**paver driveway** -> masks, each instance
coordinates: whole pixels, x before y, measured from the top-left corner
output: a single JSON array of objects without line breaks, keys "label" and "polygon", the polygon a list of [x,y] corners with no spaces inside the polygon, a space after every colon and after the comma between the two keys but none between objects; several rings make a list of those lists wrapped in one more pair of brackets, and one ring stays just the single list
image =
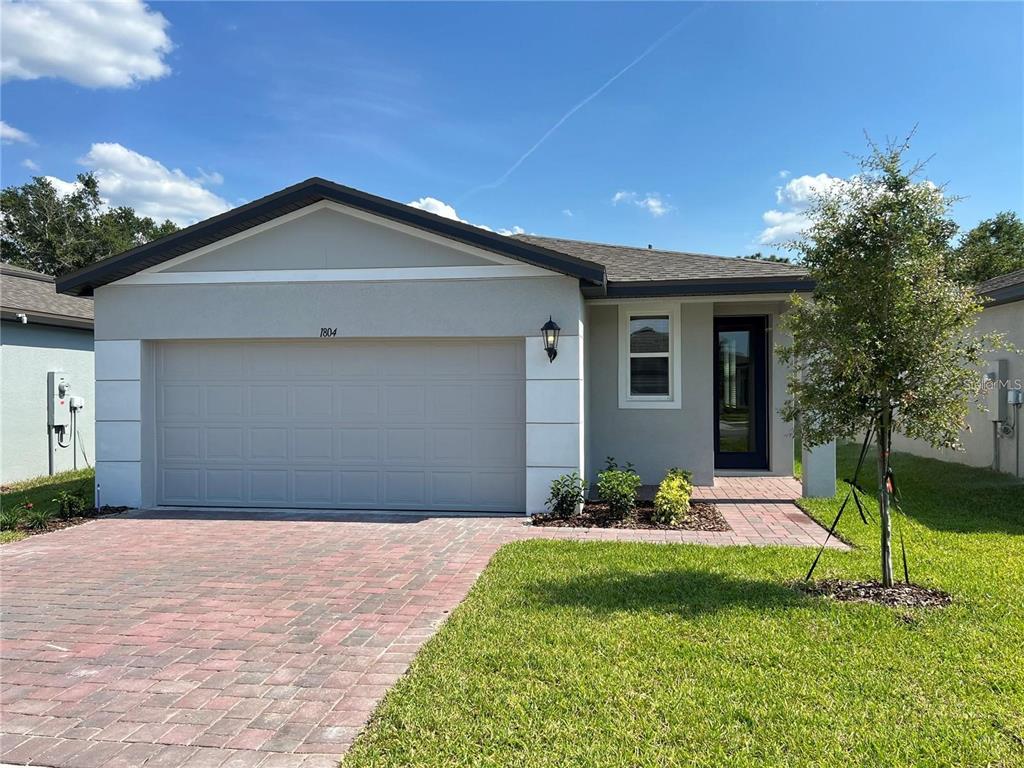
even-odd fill
[{"label": "paver driveway", "polygon": [[335,766],[388,687],[400,677],[421,645],[461,600],[500,544],[525,537],[698,541],[709,543],[811,543],[824,532],[788,503],[733,504],[718,500],[735,531],[721,534],[530,529],[517,517],[434,517],[328,514],[141,513],[103,520],[4,546],[0,552],[3,598],[0,706],[0,757],[4,762],[76,768],[80,766]]}]

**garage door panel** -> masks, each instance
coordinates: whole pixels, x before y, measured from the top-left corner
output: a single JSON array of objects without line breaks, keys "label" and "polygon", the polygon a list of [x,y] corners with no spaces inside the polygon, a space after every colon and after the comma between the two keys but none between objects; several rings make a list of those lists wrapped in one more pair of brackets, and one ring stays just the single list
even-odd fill
[{"label": "garage door panel", "polygon": [[248,459],[255,461],[267,460],[272,461],[288,460],[289,456],[288,451],[288,429],[284,427],[274,427],[272,428],[250,428],[249,433],[249,448]]},{"label": "garage door panel", "polygon": [[289,486],[289,471],[284,469],[250,469],[249,473],[250,497],[254,503],[287,505],[290,501]]},{"label": "garage door panel", "polygon": [[336,412],[340,420],[346,422],[376,422],[380,416],[380,394],[378,385],[366,384],[342,385],[337,387],[337,405]]},{"label": "garage door panel", "polygon": [[311,427],[297,427],[292,431],[294,449],[293,456],[296,462],[322,462],[331,463],[334,458],[333,446],[334,442],[334,431],[328,427],[315,428]]},{"label": "garage door panel", "polygon": [[229,342],[161,343],[157,349],[157,492],[160,503],[180,505],[348,508],[444,509],[522,511],[525,493],[525,417],[522,348],[516,341],[452,342]]},{"label": "garage door panel", "polygon": [[207,469],[204,474],[206,485],[205,498],[211,502],[233,505],[239,505],[245,503],[245,472],[240,469]]},{"label": "garage door panel", "polygon": [[292,388],[292,414],[298,419],[316,419],[331,420],[333,411],[333,387],[329,384],[321,384],[317,385],[297,385]]},{"label": "garage door panel", "polygon": [[339,502],[341,506],[374,506],[380,504],[380,473],[375,470],[351,470],[339,472],[340,486]]},{"label": "garage door panel", "polygon": [[166,503],[177,504],[198,504],[203,500],[200,491],[200,469],[164,469],[161,473],[161,477],[163,489],[163,497]]},{"label": "garage door panel", "polygon": [[338,460],[342,463],[370,463],[377,464],[380,457],[380,430],[375,427],[367,428],[342,428],[337,430],[338,440]]},{"label": "garage door panel", "polygon": [[211,461],[226,460],[238,462],[245,459],[244,445],[245,435],[244,430],[239,427],[223,427],[209,426],[204,429],[205,449],[205,458]]},{"label": "garage door panel", "polygon": [[210,384],[205,387],[205,415],[208,419],[233,418],[243,416],[246,410],[247,400],[247,394],[245,388],[236,385],[224,384],[220,385]]},{"label": "garage door panel", "polygon": [[334,472],[330,470],[294,470],[294,495],[296,504],[322,505],[331,503],[334,497]]},{"label": "garage door panel", "polygon": [[286,418],[289,414],[288,401],[289,403],[288,387],[281,385],[249,386],[249,414],[253,417],[275,417]]}]

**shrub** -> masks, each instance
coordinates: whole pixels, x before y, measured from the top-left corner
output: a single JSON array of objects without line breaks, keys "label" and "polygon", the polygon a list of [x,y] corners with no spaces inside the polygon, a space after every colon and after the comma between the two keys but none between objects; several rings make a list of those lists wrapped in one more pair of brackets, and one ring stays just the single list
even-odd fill
[{"label": "shrub", "polygon": [[597,490],[599,498],[608,504],[610,512],[620,518],[624,518],[635,509],[638,488],[643,483],[630,462],[620,468],[612,457],[608,457],[605,471],[598,474]]},{"label": "shrub", "polygon": [[52,501],[57,504],[57,514],[63,519],[69,519],[80,515],[84,512],[86,505],[85,499],[78,493],[62,490],[58,494]]},{"label": "shrub", "polygon": [[24,526],[30,529],[43,529],[49,524],[54,515],[53,511],[47,508],[41,507],[35,507],[31,504],[25,505]]},{"label": "shrub", "polygon": [[660,484],[654,500],[655,510],[652,516],[652,520],[657,523],[667,525],[678,525],[689,512],[692,489],[692,474],[684,470],[674,468],[669,470],[665,477]]},{"label": "shrub", "polygon": [[21,526],[24,518],[25,508],[21,504],[0,508],[0,529],[5,531],[14,530]]},{"label": "shrub", "polygon": [[561,475],[552,482],[550,492],[546,505],[552,514],[560,518],[567,518],[575,512],[579,504],[584,502],[587,484],[577,473],[573,473]]}]

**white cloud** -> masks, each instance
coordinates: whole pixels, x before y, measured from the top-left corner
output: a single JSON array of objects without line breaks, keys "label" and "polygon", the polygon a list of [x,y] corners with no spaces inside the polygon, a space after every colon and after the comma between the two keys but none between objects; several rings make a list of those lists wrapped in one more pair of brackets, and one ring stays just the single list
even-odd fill
[{"label": "white cloud", "polygon": [[[187,225],[227,210],[230,206],[225,200],[205,188],[208,175],[191,178],[179,169],[169,169],[156,160],[133,151],[117,143],[95,143],[78,162],[94,171],[104,203],[112,207],[130,206],[140,215],[151,217],[159,221],[170,219],[180,225]],[[74,190],[76,184],[47,176],[62,195]]]},{"label": "white cloud", "polygon": [[613,205],[624,204],[631,204],[647,211],[654,217],[660,217],[675,209],[670,205],[657,193],[648,193],[642,196],[633,191],[621,190],[613,194],[612,201]]},{"label": "white cloud", "polygon": [[44,178],[49,181],[59,195],[63,197],[73,193],[81,187],[78,182],[68,182],[53,176],[45,176]]},{"label": "white cloud", "polygon": [[21,165],[30,171],[35,172],[39,171],[40,167],[37,163],[27,157],[26,159],[22,160]]},{"label": "white cloud", "polygon": [[778,171],[778,178],[783,179],[788,178],[792,173],[788,170],[783,169]]},{"label": "white cloud", "polygon": [[570,209],[562,209],[562,214],[567,217],[573,217],[574,215],[573,211]]},{"label": "white cloud", "polygon": [[3,144],[18,143],[24,143],[29,144],[33,143],[31,136],[23,131],[12,126],[1,120],[0,121],[0,140]]},{"label": "white cloud", "polygon": [[170,69],[163,59],[174,47],[167,33],[168,21],[162,14],[150,9],[140,0],[126,0],[122,2],[68,2],[61,0],[28,3],[3,0],[2,51],[0,70],[3,80],[32,80],[47,77],[61,78],[85,87],[127,87],[169,74]]},{"label": "white cloud", "polygon": [[484,230],[507,236],[526,233],[522,227],[516,226],[505,228],[493,229],[485,225],[473,224],[459,217],[454,207],[436,198],[427,196],[408,203],[409,206],[449,219],[472,225]]},{"label": "white cloud", "polygon": [[762,216],[765,226],[758,238],[758,242],[763,245],[773,244],[792,239],[799,236],[809,224],[807,211],[816,196],[849,182],[843,179],[821,173],[816,175],[804,175],[789,179],[786,184],[776,188],[776,201],[780,208],[766,211]]}]

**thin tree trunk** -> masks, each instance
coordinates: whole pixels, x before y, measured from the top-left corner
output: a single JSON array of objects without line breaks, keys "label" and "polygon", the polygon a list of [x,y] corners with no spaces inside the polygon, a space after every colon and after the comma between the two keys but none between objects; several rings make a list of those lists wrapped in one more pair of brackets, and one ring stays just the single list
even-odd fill
[{"label": "thin tree trunk", "polygon": [[890,496],[888,485],[889,456],[891,440],[891,413],[888,409],[884,409],[881,416],[877,439],[878,449],[878,493],[880,516],[881,540],[881,559],[882,581],[883,586],[888,587],[893,586],[893,572],[891,546]]}]

